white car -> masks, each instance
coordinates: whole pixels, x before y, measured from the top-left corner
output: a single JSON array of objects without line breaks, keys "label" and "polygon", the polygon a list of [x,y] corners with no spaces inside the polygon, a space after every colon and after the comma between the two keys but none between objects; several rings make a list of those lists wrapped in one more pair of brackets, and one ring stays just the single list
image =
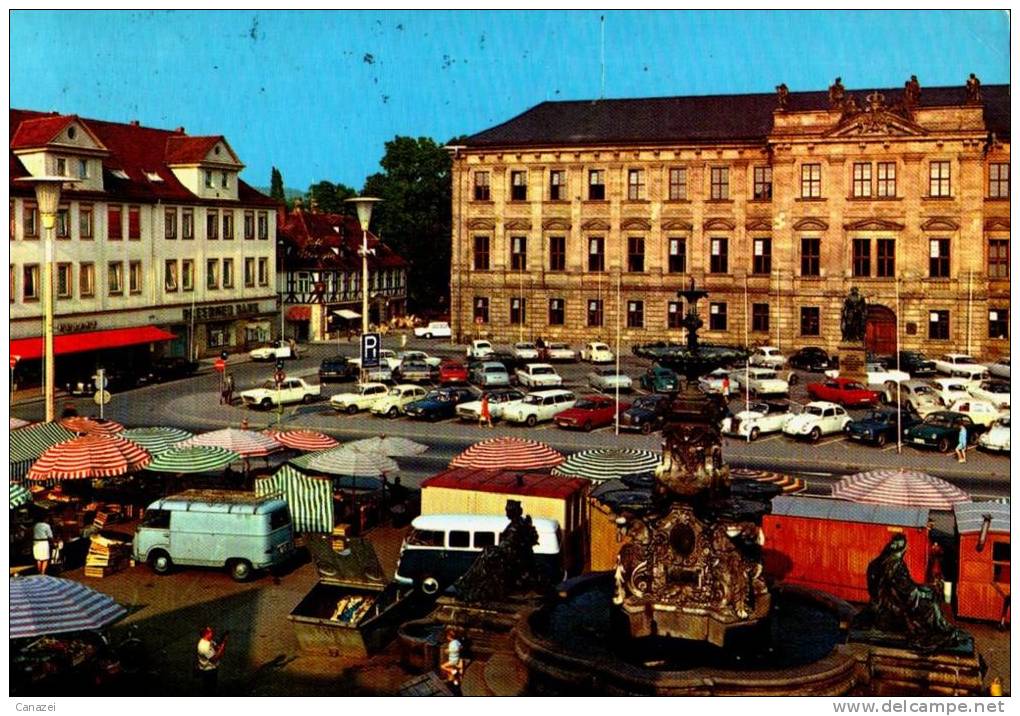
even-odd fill
[{"label": "white car", "polygon": [[433,357],[422,351],[411,350],[402,352],[387,360],[391,371],[397,371],[405,360],[409,362],[423,362],[432,367],[438,367],[443,360],[439,357]]},{"label": "white car", "polygon": [[451,328],[447,322],[430,322],[427,326],[414,328],[414,336],[428,339],[435,338],[450,338],[452,334]]},{"label": "white car", "polygon": [[[527,394],[517,389],[498,389],[485,392],[489,397],[489,412],[492,420],[502,419],[507,408],[517,405],[523,401]],[[477,422],[480,418],[482,401],[477,400],[456,405],[456,412],[459,419],[467,421]]]},{"label": "white car", "polygon": [[512,353],[515,358],[522,360],[537,360],[539,356],[538,350],[534,343],[522,342],[513,344],[512,349]]},{"label": "white car", "polygon": [[605,363],[612,362],[616,357],[607,344],[600,342],[590,342],[585,345],[581,352],[581,360],[596,363]]},{"label": "white car", "polygon": [[936,392],[943,405],[948,406],[960,400],[971,398],[969,390],[972,384],[969,380],[961,378],[939,378],[931,381]]},{"label": "white car", "polygon": [[486,340],[473,340],[466,352],[466,357],[470,359],[471,358],[481,359],[491,355],[495,352],[490,341]]},{"label": "white car", "polygon": [[606,366],[596,367],[586,375],[589,386],[598,390],[606,392],[615,391],[617,388],[622,391],[632,391],[632,380],[629,376],[617,372],[614,368]]},{"label": "white car", "polygon": [[761,346],[753,350],[748,360],[751,366],[756,366],[770,368],[777,370],[783,367],[786,363],[786,357],[784,357],[778,348],[771,346]]},{"label": "white car", "polygon": [[523,423],[532,428],[537,422],[552,420],[555,415],[574,406],[577,399],[574,393],[566,390],[543,390],[528,394],[520,403],[507,407],[503,412],[503,418],[510,423]]},{"label": "white car", "polygon": [[1001,413],[993,403],[987,401],[974,399],[956,401],[949,409],[954,412],[958,412],[970,417],[975,424],[988,428],[997,420],[1001,417]]},{"label": "white car", "polygon": [[256,348],[249,352],[249,357],[255,361],[266,361],[282,359],[286,359],[294,357],[289,343],[284,340],[278,340],[269,345]]},{"label": "white car", "polygon": [[552,366],[548,364],[538,363],[530,363],[521,368],[517,369],[515,372],[519,385],[527,387],[560,387],[563,383],[562,377],[558,375]]},{"label": "white car", "polygon": [[[396,355],[394,351],[390,349],[380,349],[379,354],[380,366],[389,368],[391,370],[397,365],[392,362],[396,360]],[[359,367],[361,366],[361,358],[359,357],[350,358],[350,362]]]},{"label": "white car", "polygon": [[577,352],[572,349],[567,343],[558,343],[550,343],[546,344],[541,354],[542,358],[547,361],[552,361],[573,362],[577,360]]},{"label": "white car", "polygon": [[1007,413],[994,423],[989,430],[981,435],[978,440],[978,445],[985,450],[1003,452],[1010,452],[1010,415]]},{"label": "white car", "polygon": [[783,395],[789,393],[789,383],[779,377],[774,369],[750,367],[730,371],[731,392],[748,391],[754,395]]},{"label": "white car", "polygon": [[970,393],[975,398],[987,401],[993,404],[1001,411],[1010,409],[1011,397],[1009,383],[1002,381],[990,380],[992,381],[983,381],[976,386],[972,385],[968,388]]},{"label": "white car", "polygon": [[935,359],[935,367],[941,373],[954,377],[966,378],[970,380],[985,380],[991,377],[986,367],[977,363],[974,358],[966,354],[950,353]]},{"label": "white car", "polygon": [[986,365],[991,375],[1008,381],[1010,378],[1010,357],[1005,357],[994,363],[986,364]]},{"label": "white car", "polygon": [[375,402],[388,395],[389,387],[382,383],[364,383],[356,386],[354,391],[333,395],[330,399],[330,405],[339,412],[346,412],[350,414],[354,414],[361,410],[370,410]]},{"label": "white car", "polygon": [[[868,389],[881,393],[885,402],[893,402],[896,398],[896,384],[911,380],[910,374],[904,371],[889,368],[878,362],[865,363],[865,370]],[[838,369],[824,371],[826,376],[832,378],[838,378],[841,373]]]},{"label": "white car", "polygon": [[821,436],[831,434],[844,432],[851,419],[844,408],[834,403],[823,401],[816,401],[807,404],[801,412],[791,416],[784,424],[782,430],[785,435],[798,438],[806,437],[813,441],[817,441]]},{"label": "white car", "polygon": [[[729,376],[729,371],[723,368],[719,368],[698,379],[699,388],[706,393],[713,394],[721,394],[723,390],[723,380]],[[731,394],[733,391],[733,385],[731,379]]]},{"label": "white car", "polygon": [[391,418],[395,418],[405,413],[405,408],[408,403],[424,398],[427,393],[426,389],[420,386],[411,384],[399,384],[390,389],[387,395],[375,401],[371,407],[371,412],[376,415],[385,416]]},{"label": "white car", "polygon": [[243,391],[239,395],[245,406],[267,409],[276,405],[295,403],[309,403],[321,396],[321,385],[309,385],[301,378],[286,378],[278,386],[274,380],[266,380],[260,387]]},{"label": "white car", "polygon": [[781,431],[787,420],[791,418],[788,404],[779,402],[758,402],[750,404],[747,410],[741,411],[732,417],[723,418],[721,429],[724,434],[733,435],[753,441],[757,439],[761,434]]},{"label": "white car", "polygon": [[[913,408],[922,419],[933,412],[945,409],[945,404],[939,394],[932,386],[925,382],[914,380],[899,383],[900,400]],[[892,400],[895,402],[895,392]]]}]

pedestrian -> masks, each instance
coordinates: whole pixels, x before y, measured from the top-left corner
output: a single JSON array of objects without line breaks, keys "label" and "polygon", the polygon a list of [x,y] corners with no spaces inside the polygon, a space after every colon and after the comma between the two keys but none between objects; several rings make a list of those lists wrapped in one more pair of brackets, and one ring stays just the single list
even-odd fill
[{"label": "pedestrian", "polygon": [[482,396],[480,412],[479,423],[480,426],[484,425],[489,428],[493,428],[489,403],[489,397],[487,393]]},{"label": "pedestrian", "polygon": [[445,633],[446,643],[445,647],[446,655],[446,659],[440,666],[441,671],[448,682],[454,686],[459,686],[463,672],[462,643],[457,637],[456,633],[452,628],[448,628]]},{"label": "pedestrian", "polygon": [[219,664],[225,652],[228,633],[224,633],[217,642],[213,629],[207,625],[203,630],[197,645],[197,660],[195,668],[196,674],[201,680],[203,694],[208,696],[215,695],[217,687]]},{"label": "pedestrian", "polygon": [[224,383],[224,403],[227,405],[232,405],[234,386],[234,380],[231,374],[228,373],[225,378]]},{"label": "pedestrian", "polygon": [[51,553],[54,536],[52,529],[45,519],[45,517],[40,516],[39,521],[34,524],[33,531],[33,556],[36,562],[37,570],[38,574],[45,575],[51,558]]},{"label": "pedestrian", "polygon": [[958,441],[955,452],[958,462],[962,463],[966,463],[966,452],[968,444],[968,435],[966,425],[962,424],[960,426]]},{"label": "pedestrian", "polygon": [[724,399],[728,402],[730,398],[730,380],[728,375],[723,377],[722,384],[722,394]]}]

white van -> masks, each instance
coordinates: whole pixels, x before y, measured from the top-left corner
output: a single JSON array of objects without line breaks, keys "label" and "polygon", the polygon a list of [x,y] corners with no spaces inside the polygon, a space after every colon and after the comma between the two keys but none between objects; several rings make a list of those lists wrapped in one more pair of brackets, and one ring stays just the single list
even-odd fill
[{"label": "white van", "polygon": [[[500,534],[510,524],[506,516],[455,514],[420,515],[411,522],[412,529],[402,544],[394,581],[399,583],[418,586],[425,594],[434,594],[451,585],[467,571],[485,548],[497,544]],[[560,547],[559,524],[554,520],[534,517],[532,521],[538,535],[538,543],[533,550],[539,570],[558,583],[564,576]]]},{"label": "white van", "polygon": [[552,389],[533,392],[525,396],[521,402],[507,407],[503,412],[503,418],[510,423],[524,423],[529,427],[533,427],[537,422],[552,420],[555,415],[574,406],[577,399],[575,394],[571,391],[559,389]]}]

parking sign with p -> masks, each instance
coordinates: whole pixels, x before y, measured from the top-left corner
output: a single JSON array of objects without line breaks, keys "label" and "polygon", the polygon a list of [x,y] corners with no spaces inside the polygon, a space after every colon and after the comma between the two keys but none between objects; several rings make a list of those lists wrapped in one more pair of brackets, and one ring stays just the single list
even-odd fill
[{"label": "parking sign with p", "polygon": [[363,368],[375,368],[379,367],[380,355],[380,346],[381,342],[379,333],[367,333],[362,335],[361,340],[361,359]]}]

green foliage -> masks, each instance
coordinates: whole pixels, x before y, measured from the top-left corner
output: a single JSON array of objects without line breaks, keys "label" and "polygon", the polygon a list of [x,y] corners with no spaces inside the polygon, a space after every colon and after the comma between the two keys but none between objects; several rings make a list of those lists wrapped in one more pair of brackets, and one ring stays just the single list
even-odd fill
[{"label": "green foliage", "polygon": [[270,195],[271,198],[281,203],[284,203],[286,198],[285,195],[284,185],[281,172],[274,165],[271,172]]},{"label": "green foliage", "polygon": [[309,203],[314,200],[317,210],[324,213],[343,214],[353,214],[351,206],[344,203],[344,199],[357,196],[356,190],[342,183],[334,184],[326,180],[323,180],[311,185],[308,191]]}]

